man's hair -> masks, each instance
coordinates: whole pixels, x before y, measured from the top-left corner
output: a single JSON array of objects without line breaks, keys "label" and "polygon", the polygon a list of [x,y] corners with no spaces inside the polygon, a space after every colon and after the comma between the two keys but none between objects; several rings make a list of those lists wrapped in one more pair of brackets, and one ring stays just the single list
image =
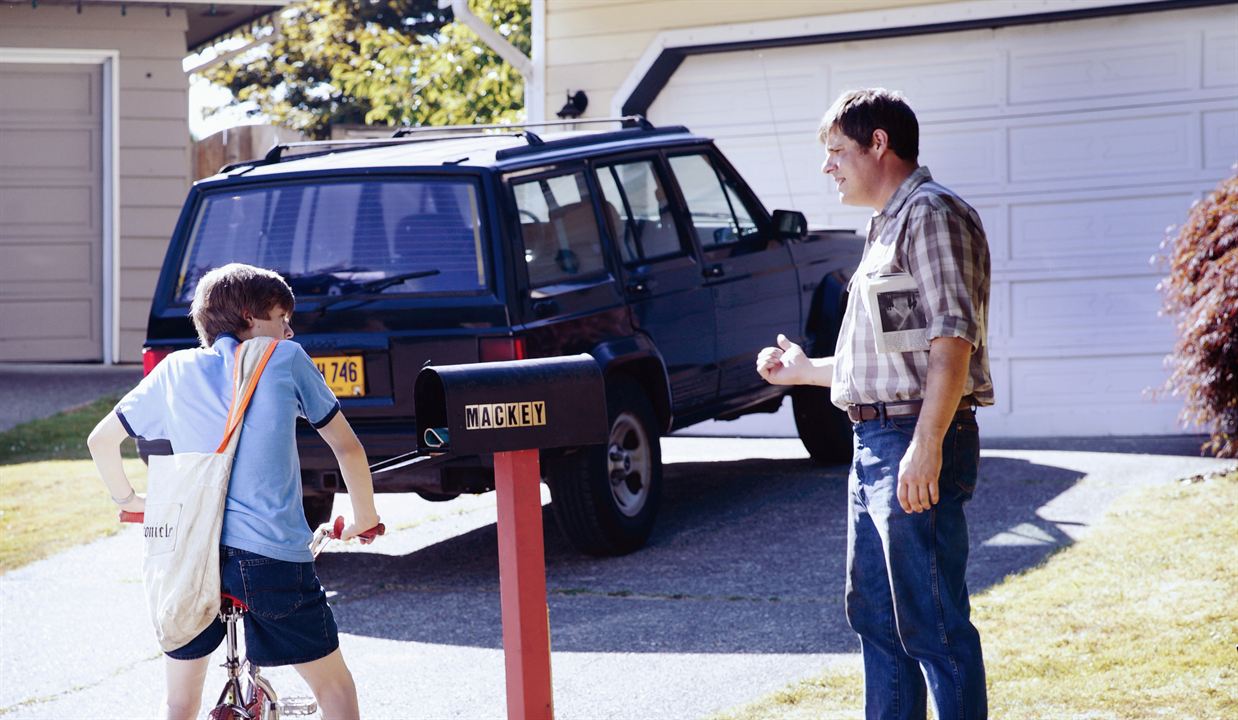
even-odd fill
[{"label": "man's hair", "polygon": [[240,333],[248,327],[246,317],[269,318],[269,313],[277,308],[290,312],[294,309],[295,299],[292,290],[283,278],[276,272],[240,263],[232,263],[207,272],[198,282],[191,307],[190,314],[203,347],[210,347],[221,333]]},{"label": "man's hair", "polygon": [[875,130],[882,129],[888,134],[890,147],[899,158],[915,163],[918,158],[919,131],[917,118],[901,93],[880,88],[867,89],[848,91],[839,97],[825,114],[818,129],[818,139],[824,144],[830,129],[837,128],[845,135],[866,149],[872,146],[872,137]]}]

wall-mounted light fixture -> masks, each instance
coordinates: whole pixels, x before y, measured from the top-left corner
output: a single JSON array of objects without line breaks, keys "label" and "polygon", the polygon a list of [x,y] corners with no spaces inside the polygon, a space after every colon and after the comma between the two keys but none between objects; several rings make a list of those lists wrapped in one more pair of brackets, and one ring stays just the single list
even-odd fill
[{"label": "wall-mounted light fixture", "polygon": [[570,90],[567,93],[567,100],[563,107],[556,112],[557,117],[565,119],[572,119],[580,117],[585,111],[588,105],[588,99],[586,93],[582,90],[577,91],[573,94]]}]

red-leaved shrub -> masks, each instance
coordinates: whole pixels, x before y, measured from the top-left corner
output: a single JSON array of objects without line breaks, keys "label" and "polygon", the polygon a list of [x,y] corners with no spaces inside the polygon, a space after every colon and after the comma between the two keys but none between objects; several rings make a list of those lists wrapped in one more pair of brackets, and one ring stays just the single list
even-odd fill
[{"label": "red-leaved shrub", "polygon": [[1186,221],[1171,240],[1170,273],[1162,284],[1166,312],[1177,319],[1178,337],[1174,351],[1168,360],[1173,372],[1167,384],[1174,394],[1185,398],[1182,421],[1211,429],[1211,438],[1202,449],[1222,457],[1238,457],[1238,173],[1223,181],[1202,201],[1192,206]]}]

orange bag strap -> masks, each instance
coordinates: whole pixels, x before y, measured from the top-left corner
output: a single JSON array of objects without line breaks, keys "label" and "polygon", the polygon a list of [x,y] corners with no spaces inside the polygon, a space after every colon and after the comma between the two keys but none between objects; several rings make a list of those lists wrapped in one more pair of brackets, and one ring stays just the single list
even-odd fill
[{"label": "orange bag strap", "polygon": [[242,365],[240,356],[242,345],[238,344],[234,358],[233,396],[223,438],[215,453],[223,453],[227,448],[232,436],[240,425],[262,373],[280,341],[275,339],[267,348],[258,362],[242,397],[238,400],[237,395],[241,385],[240,380]]}]

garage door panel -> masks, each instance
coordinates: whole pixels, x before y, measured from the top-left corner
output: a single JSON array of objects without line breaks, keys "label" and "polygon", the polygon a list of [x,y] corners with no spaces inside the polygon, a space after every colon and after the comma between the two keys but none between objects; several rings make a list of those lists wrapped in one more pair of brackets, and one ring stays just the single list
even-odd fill
[{"label": "garage door panel", "polygon": [[1065,197],[1011,203],[1009,211],[1011,230],[1011,270],[1019,270],[1021,262],[1036,268],[1035,261],[1051,260],[1058,266],[1091,260],[1101,267],[1147,267],[1148,258],[1157,251],[1163,229],[1181,221],[1196,193],[1183,191],[1171,194],[1140,193],[1115,197],[1073,200]]},{"label": "garage door panel", "polygon": [[1202,114],[1203,132],[1203,152],[1205,168],[1213,170],[1226,170],[1238,160],[1238,109],[1208,111]]},{"label": "garage door panel", "polygon": [[1203,52],[1203,86],[1207,88],[1228,87],[1238,85],[1238,33],[1233,30],[1231,21],[1231,27],[1224,30],[1213,29],[1206,32],[1204,37]]},{"label": "garage door panel", "polygon": [[875,86],[900,89],[919,112],[928,112],[948,108],[952,110],[966,109],[997,108],[1005,88],[1001,78],[1002,63],[997,53],[961,55],[956,52],[949,53],[950,60],[934,60],[932,54],[924,53],[918,59],[897,64],[883,63],[890,54],[888,50],[849,55],[847,62],[832,67],[830,78],[830,98],[850,89]]},{"label": "garage door panel", "polygon": [[92,128],[36,129],[3,128],[0,132],[0,172],[9,173],[18,171],[36,176],[59,175],[67,171],[71,173],[97,172],[98,152],[98,133]]},{"label": "garage door panel", "polygon": [[1162,301],[1155,289],[1158,278],[1150,275],[1135,277],[1069,280],[1015,281],[1010,283],[1010,325],[1008,351],[1013,354],[1041,354],[1052,348],[1061,349],[1072,355],[1105,354],[1142,351],[1149,347],[1167,347],[1172,344],[1173,332],[1172,323],[1167,319],[1157,317]]},{"label": "garage door panel", "polygon": [[86,299],[49,299],[36,301],[9,300],[0,306],[0,324],[5,327],[6,339],[21,341],[52,341],[91,337],[93,330],[93,317],[98,312],[93,301]]},{"label": "garage door panel", "polygon": [[1011,128],[1010,179],[1015,182],[1075,178],[1105,178],[1147,173],[1152,168],[1157,172],[1194,170],[1200,165],[1192,148],[1198,146],[1199,131],[1195,113],[1179,112],[1149,115],[1142,117],[1083,119],[1071,122],[1059,122]]},{"label": "garage door panel", "polygon": [[961,191],[964,185],[976,185],[988,187],[1005,182],[1005,173],[1006,138],[1004,129],[967,124],[967,126],[949,129],[927,125],[922,131],[920,162],[931,168],[934,178]]},{"label": "garage door panel", "polygon": [[71,285],[95,281],[94,273],[99,260],[94,255],[90,238],[82,242],[4,242],[4,250],[7,260],[0,264],[0,285],[4,288],[0,296],[23,294],[23,289],[29,290],[28,285],[37,284],[40,292],[47,290],[50,283],[67,283]]},{"label": "garage door panel", "polygon": [[1013,52],[1010,59],[1010,74],[1009,103],[1015,106],[1029,104],[1101,97],[1154,95],[1159,93],[1194,89],[1196,83],[1199,48],[1193,38],[1184,37],[1173,40],[1156,40],[1064,51],[1061,47],[1033,52]]},{"label": "garage door panel", "polygon": [[100,75],[82,72],[62,66],[23,65],[21,70],[9,70],[0,75],[0,96],[10,100],[4,112],[5,117],[16,118],[25,117],[46,123],[50,119],[53,123],[59,118],[90,118],[98,115],[100,94],[97,85]]},{"label": "garage door panel", "polygon": [[991,282],[990,291],[988,321],[988,334],[991,357],[998,357],[1007,351],[1009,344],[1011,320],[1011,284],[1007,281],[995,280]]},{"label": "garage door panel", "polygon": [[[987,435],[1010,434],[1017,426],[1017,434],[1033,436],[1123,434],[1170,434],[1182,431],[1177,421],[1180,404],[1171,398],[1157,398],[1153,392],[1167,374],[1163,367],[1163,354],[1120,357],[1020,359],[1011,361],[1011,413],[1004,419],[1001,414],[985,415],[982,420]],[[1009,421],[1017,417],[1017,425]]]},{"label": "garage door panel", "polygon": [[40,185],[29,187],[0,187],[3,197],[0,201],[0,226],[5,227],[5,233],[0,236],[0,246],[6,245],[8,239],[19,233],[40,232],[68,233],[79,232],[98,232],[97,188],[89,186],[64,186]]},{"label": "garage door panel", "polygon": [[788,120],[807,130],[810,135],[815,134],[822,112],[819,99],[823,85],[820,76],[815,77],[809,74],[779,75],[769,73],[762,83],[774,109],[773,120],[776,125],[773,129],[782,132],[789,131]]},{"label": "garage door panel", "polygon": [[990,247],[990,256],[991,264],[1002,264],[1009,257],[1009,232],[1008,211],[1004,204],[995,201],[969,202],[979,215]]}]

